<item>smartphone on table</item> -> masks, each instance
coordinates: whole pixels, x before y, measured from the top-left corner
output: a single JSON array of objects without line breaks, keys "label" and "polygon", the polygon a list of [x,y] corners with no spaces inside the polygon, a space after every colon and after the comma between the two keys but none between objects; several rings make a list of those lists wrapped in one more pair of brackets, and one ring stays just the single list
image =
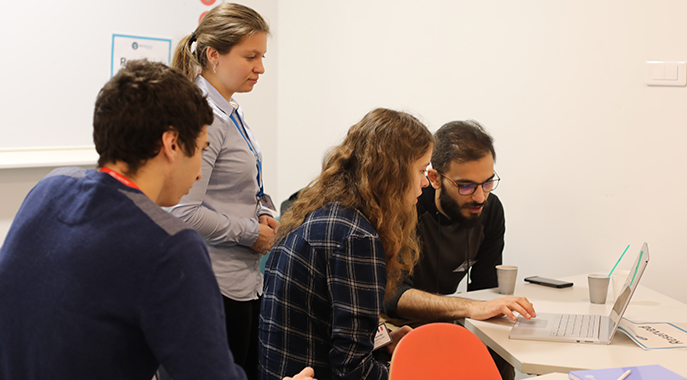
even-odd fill
[{"label": "smartphone on table", "polygon": [[532,276],[524,279],[527,282],[540,285],[557,288],[564,288],[573,286],[573,282],[564,281],[536,276]]}]

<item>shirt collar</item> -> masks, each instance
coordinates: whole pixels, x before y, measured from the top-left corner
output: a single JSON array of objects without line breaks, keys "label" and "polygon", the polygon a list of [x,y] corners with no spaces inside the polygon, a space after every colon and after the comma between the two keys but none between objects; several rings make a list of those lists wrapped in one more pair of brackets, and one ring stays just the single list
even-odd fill
[{"label": "shirt collar", "polygon": [[237,111],[239,107],[238,104],[232,96],[231,101],[232,102],[228,102],[219,92],[216,88],[201,75],[197,75],[195,82],[196,84],[213,104],[223,112],[227,115],[231,115],[233,112]]}]

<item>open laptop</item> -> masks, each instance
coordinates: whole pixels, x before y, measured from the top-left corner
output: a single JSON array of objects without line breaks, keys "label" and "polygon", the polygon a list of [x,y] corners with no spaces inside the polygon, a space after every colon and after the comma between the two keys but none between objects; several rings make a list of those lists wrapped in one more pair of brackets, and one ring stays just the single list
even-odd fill
[{"label": "open laptop", "polygon": [[641,277],[649,261],[649,253],[646,241],[642,246],[624,284],[620,295],[616,299],[609,316],[581,314],[563,314],[537,313],[537,317],[529,320],[519,316],[508,337],[512,339],[537,340],[605,344],[609,345],[628,306]]}]

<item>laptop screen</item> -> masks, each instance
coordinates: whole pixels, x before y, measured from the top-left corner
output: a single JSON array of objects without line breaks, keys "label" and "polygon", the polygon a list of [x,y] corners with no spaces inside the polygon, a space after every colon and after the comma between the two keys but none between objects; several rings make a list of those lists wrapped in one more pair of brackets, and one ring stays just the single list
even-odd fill
[{"label": "laptop screen", "polygon": [[639,280],[643,273],[649,260],[648,244],[645,242],[637,256],[636,260],[631,268],[623,286],[621,293],[616,299],[611,312],[610,317],[614,324],[614,332],[621,319],[639,282]]}]

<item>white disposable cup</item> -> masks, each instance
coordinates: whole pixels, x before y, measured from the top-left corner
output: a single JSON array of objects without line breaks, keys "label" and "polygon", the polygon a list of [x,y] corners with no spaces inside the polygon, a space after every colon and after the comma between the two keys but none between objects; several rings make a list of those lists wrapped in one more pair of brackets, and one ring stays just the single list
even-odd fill
[{"label": "white disposable cup", "polygon": [[518,267],[510,265],[496,265],[497,273],[498,285],[499,293],[509,295],[513,294],[516,282]]},{"label": "white disposable cup", "polygon": [[621,270],[617,269],[612,272],[611,279],[612,289],[614,300],[616,300],[620,294],[622,290],[622,286],[623,286],[626,280],[630,270]]},{"label": "white disposable cup", "polygon": [[606,301],[610,279],[607,274],[588,274],[588,282],[589,286],[590,302],[596,304],[604,304]]}]

